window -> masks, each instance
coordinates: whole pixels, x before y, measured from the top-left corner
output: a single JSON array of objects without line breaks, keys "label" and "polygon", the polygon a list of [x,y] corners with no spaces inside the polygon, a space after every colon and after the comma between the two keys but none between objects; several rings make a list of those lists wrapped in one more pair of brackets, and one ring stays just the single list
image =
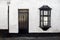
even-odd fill
[{"label": "window", "polygon": [[40,13],[40,27],[44,30],[46,30],[51,27],[50,23],[51,25],[51,8],[49,6],[45,5],[43,5],[40,9],[39,7]]},{"label": "window", "polygon": [[48,15],[48,11],[44,11],[44,15]]}]

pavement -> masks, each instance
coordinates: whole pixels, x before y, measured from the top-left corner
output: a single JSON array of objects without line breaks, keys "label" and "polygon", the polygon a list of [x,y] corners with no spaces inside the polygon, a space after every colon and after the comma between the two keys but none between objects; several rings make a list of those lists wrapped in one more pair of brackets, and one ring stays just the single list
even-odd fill
[{"label": "pavement", "polygon": [[11,37],[9,38],[0,38],[0,40],[60,40],[60,37]]}]

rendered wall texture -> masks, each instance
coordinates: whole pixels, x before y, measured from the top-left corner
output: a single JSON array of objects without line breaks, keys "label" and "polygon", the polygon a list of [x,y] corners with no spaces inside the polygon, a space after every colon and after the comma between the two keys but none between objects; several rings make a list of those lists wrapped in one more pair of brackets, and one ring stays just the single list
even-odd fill
[{"label": "rendered wall texture", "polygon": [[[10,22],[10,27],[9,27],[9,31],[10,33],[18,33],[18,9],[29,9],[29,33],[41,33],[41,32],[50,32],[50,33],[53,33],[53,32],[60,32],[60,0],[11,0],[11,4],[10,4],[10,13],[9,14],[10,14],[10,18],[9,19],[11,20],[9,22]],[[39,21],[40,19],[39,18],[40,15],[39,15],[39,9],[41,6],[43,6],[43,5],[47,5],[52,8],[52,11],[51,11],[51,28],[48,29],[47,31],[43,31],[41,28],[39,28]],[[1,6],[0,6],[1,8],[0,9],[2,9],[2,10],[0,10],[1,13],[0,13],[0,15],[2,15],[2,16],[0,17],[1,20],[0,20],[1,22],[0,22],[0,29],[4,29],[4,28],[7,29],[8,27],[7,27],[7,4],[3,4],[3,5],[2,4],[0,4]],[[2,15],[3,13],[4,15]],[[4,6],[4,5],[6,5]],[[3,25],[5,25],[3,26]],[[1,6],[2,6],[2,7]],[[3,11],[2,11],[3,10]],[[5,13],[5,14],[4,13]],[[2,18],[1,18],[2,17]],[[5,20],[4,19],[5,19]],[[5,27],[4,27],[5,26]]]},{"label": "rendered wall texture", "polygon": [[[60,25],[59,27],[60,23],[60,20],[59,22],[60,18],[59,16],[60,14],[60,7],[59,9],[60,5],[58,4],[60,4],[59,0],[52,0],[54,1],[50,0],[20,0],[18,3],[18,5],[19,3],[18,8],[23,8],[21,9],[26,8],[30,9],[29,10],[29,32],[31,33],[35,33],[48,32],[53,32],[51,33],[56,32],[60,32]],[[46,31],[44,31],[40,28],[39,27],[39,19],[40,21],[39,16],[40,16],[39,13],[39,8],[44,5],[47,5],[52,8],[51,15],[51,28]]]}]

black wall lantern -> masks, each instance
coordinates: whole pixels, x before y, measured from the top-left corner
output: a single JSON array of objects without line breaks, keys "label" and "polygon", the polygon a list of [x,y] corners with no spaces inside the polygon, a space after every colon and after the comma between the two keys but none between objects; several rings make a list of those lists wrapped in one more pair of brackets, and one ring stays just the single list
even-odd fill
[{"label": "black wall lantern", "polygon": [[51,26],[51,8],[49,6],[45,5],[43,5],[40,9],[39,7],[40,13],[40,28],[43,28],[41,29],[46,30],[50,28]]}]

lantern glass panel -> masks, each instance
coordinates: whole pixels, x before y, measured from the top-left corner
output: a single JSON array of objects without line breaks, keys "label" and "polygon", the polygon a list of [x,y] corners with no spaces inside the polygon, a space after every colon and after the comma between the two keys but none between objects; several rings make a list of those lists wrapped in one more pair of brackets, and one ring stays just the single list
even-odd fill
[{"label": "lantern glass panel", "polygon": [[48,11],[44,11],[44,15],[48,15]]}]

